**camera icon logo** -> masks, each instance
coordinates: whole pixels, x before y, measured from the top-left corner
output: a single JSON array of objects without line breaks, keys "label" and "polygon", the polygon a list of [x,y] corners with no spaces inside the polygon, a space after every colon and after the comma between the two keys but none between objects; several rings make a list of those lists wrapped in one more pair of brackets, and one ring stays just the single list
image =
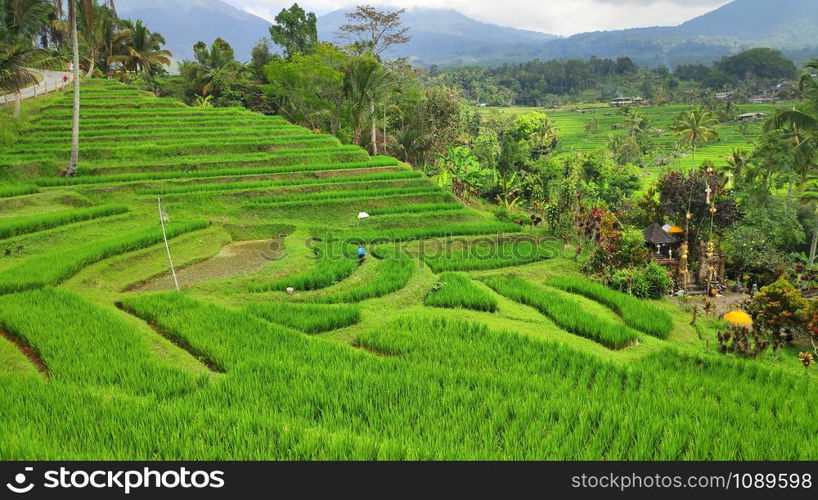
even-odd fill
[{"label": "camera icon logo", "polygon": [[[28,493],[34,488],[34,484],[30,483],[26,484],[27,480],[26,474],[22,473],[15,474],[14,483],[7,483],[6,485],[9,490],[15,493],[20,494]],[[33,467],[26,467],[24,472],[33,472]]]}]

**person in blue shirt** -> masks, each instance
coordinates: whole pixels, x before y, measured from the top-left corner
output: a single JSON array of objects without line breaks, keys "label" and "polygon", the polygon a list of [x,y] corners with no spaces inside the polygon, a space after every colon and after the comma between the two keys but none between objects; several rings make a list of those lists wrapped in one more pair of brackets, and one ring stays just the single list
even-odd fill
[{"label": "person in blue shirt", "polygon": [[365,262],[367,253],[363,245],[359,245],[357,250],[356,253],[359,259],[359,265],[364,263]]}]

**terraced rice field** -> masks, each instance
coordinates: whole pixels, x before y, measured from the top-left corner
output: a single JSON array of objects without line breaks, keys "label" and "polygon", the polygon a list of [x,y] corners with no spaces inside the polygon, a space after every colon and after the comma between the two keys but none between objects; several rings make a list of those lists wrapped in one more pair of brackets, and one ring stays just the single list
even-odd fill
[{"label": "terraced rice field", "polygon": [[[544,235],[493,219],[489,214],[465,207],[408,166],[267,116],[236,109],[195,109],[110,82],[88,81],[83,88],[81,165],[77,177],[61,177],[68,155],[70,100],[66,93],[26,103],[18,141],[0,151],[0,439],[0,459],[580,459],[816,459],[816,383],[794,364],[739,361],[707,350],[713,332],[704,321],[692,328],[690,313],[666,301],[643,302],[581,279],[576,263]],[[167,212],[169,244],[183,291],[167,291],[172,283],[158,215],[157,196]],[[359,243],[370,253],[363,264],[355,256]]]},{"label": "terraced rice field", "polygon": [[[544,112],[554,121],[559,139],[560,152],[565,153],[572,151],[594,152],[605,148],[610,135],[618,132],[627,133],[622,127],[624,122],[621,109],[608,107],[591,106],[580,110],[548,110],[529,108],[484,108],[483,112],[490,116],[491,114],[514,115],[528,111]],[[688,156],[691,152],[683,148],[677,149],[677,139],[671,129],[671,124],[679,114],[693,107],[686,105],[672,105],[660,107],[641,107],[637,110],[643,114],[654,131],[653,138],[654,149],[651,154],[652,161],[647,166],[651,175],[656,175],[669,168],[689,169],[692,165],[692,158]],[[750,152],[764,122],[752,121],[745,124],[746,128],[738,122],[723,123],[717,129],[721,135],[718,141],[703,146],[697,150],[696,158],[697,165],[709,160],[718,166],[726,165],[725,158],[731,154],[734,148],[744,149]],[[764,113],[771,116],[782,106],[778,104],[736,105],[738,114],[751,113]],[[596,124],[596,128],[586,134],[586,126],[589,122]],[[666,160],[667,166],[654,166],[655,161]]]}]

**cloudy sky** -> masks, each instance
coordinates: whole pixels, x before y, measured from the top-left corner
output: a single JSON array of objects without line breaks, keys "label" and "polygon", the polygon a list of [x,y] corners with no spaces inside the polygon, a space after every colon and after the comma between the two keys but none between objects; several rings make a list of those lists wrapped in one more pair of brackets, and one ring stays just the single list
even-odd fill
[{"label": "cloudy sky", "polygon": [[[423,0],[370,0],[370,4],[400,7],[423,7],[452,8],[478,20],[523,29],[528,29],[561,35],[569,35],[581,32],[661,25],[676,25],[727,3],[729,0]],[[283,8],[292,4],[293,0],[224,0],[229,3],[270,20]],[[334,10],[359,4],[366,0],[305,0],[297,2],[303,7],[320,15]]]}]

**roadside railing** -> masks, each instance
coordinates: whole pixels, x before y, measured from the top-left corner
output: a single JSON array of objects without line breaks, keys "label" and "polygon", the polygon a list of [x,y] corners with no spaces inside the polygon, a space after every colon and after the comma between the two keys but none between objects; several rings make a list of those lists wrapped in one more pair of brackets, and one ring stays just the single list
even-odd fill
[{"label": "roadside railing", "polygon": [[[60,73],[60,78],[50,80],[47,72],[33,70],[43,75],[43,80],[33,86],[27,87],[21,90],[19,94],[22,99],[35,98],[39,96],[63,89],[73,82],[73,74],[69,73]],[[2,104],[6,104],[15,102],[18,95],[13,93],[0,96],[0,100],[2,100]],[[68,78],[63,78],[64,74]]]}]

